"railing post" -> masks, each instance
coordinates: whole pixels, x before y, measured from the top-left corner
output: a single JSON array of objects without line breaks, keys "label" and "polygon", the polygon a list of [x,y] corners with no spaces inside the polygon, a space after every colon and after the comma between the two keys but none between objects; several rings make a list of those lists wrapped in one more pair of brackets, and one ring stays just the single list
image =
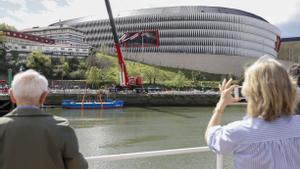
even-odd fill
[{"label": "railing post", "polygon": [[216,156],[216,165],[217,167],[215,168],[219,169],[223,169],[223,156],[224,155],[218,154]]}]

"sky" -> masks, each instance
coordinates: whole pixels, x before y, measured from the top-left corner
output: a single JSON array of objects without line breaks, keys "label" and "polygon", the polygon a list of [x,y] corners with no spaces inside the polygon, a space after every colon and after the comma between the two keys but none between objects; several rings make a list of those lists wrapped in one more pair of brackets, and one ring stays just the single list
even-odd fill
[{"label": "sky", "polygon": [[[300,37],[300,0],[110,0],[111,5],[114,16],[126,11],[134,9],[173,6],[192,5],[219,6],[240,9],[260,16],[279,28],[281,32],[281,37]],[[60,20],[70,19],[84,16],[95,19],[101,19],[108,18],[104,0],[0,0],[0,23],[6,23],[14,26],[19,30],[36,26],[46,26]]]}]

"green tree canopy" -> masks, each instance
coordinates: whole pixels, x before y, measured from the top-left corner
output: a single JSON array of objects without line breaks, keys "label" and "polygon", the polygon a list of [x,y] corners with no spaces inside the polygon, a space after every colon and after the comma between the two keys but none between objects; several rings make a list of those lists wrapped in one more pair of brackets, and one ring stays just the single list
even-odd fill
[{"label": "green tree canopy", "polygon": [[58,59],[56,57],[55,59],[51,59],[52,65],[52,67],[55,69],[52,69],[54,77],[55,78],[63,80],[64,78],[69,76],[70,70],[70,68],[68,60],[64,57],[63,56]]},{"label": "green tree canopy", "polygon": [[6,53],[7,53],[5,46],[4,47],[5,36],[3,31],[9,31],[7,30],[13,31],[17,31],[17,29],[13,26],[3,23],[0,23],[0,66],[1,64],[0,69],[0,73],[2,73],[6,74],[7,72],[7,70],[10,66],[6,57]]},{"label": "green tree canopy", "polygon": [[187,79],[182,71],[178,71],[178,72],[174,78],[172,82],[172,86],[173,85],[177,87],[180,88],[184,87],[189,84],[188,79]]},{"label": "green tree canopy", "polygon": [[94,66],[92,66],[86,73],[86,82],[89,84],[95,85],[99,85],[101,81],[101,70]]},{"label": "green tree canopy", "polygon": [[[85,79],[86,75],[87,66],[85,60],[78,60],[78,62],[73,62],[71,59],[69,62],[70,69],[70,73],[69,75],[71,79]],[[77,63],[76,67],[75,64],[75,63]]]},{"label": "green tree canopy", "polygon": [[0,31],[17,31],[17,29],[13,26],[9,25],[5,23],[0,23]]},{"label": "green tree canopy", "polygon": [[7,61],[5,55],[6,57],[5,52],[6,54],[5,50],[0,50],[0,66],[1,64],[0,68],[0,72],[6,74],[8,67]]},{"label": "green tree canopy", "polygon": [[19,72],[21,68],[26,68],[26,63],[24,63],[24,59],[23,59],[20,57],[18,52],[16,51],[12,51],[10,52],[11,56],[12,57],[7,58],[8,67],[12,69],[14,75],[15,74]]},{"label": "green tree canopy", "polygon": [[37,51],[33,51],[29,56],[27,62],[27,67],[31,69],[33,69],[39,72],[48,77],[50,77],[52,76],[51,61],[50,57],[42,54],[42,53]]},{"label": "green tree canopy", "polygon": [[[0,30],[0,44],[3,44],[4,43],[4,39],[5,39],[4,32],[2,30]],[[1,46],[2,47],[2,46]],[[1,48],[2,49],[2,48]]]},{"label": "green tree canopy", "polygon": [[6,58],[6,50],[4,44],[4,34],[0,29],[0,66],[1,64],[0,68],[0,72],[5,74],[7,73],[8,65]]},{"label": "green tree canopy", "polygon": [[64,62],[62,68],[62,77],[68,76],[69,74],[69,63],[68,62]]}]

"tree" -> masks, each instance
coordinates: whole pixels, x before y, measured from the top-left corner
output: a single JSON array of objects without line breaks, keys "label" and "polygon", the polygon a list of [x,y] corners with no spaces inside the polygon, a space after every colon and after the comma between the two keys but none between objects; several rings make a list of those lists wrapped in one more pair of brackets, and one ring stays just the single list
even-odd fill
[{"label": "tree", "polygon": [[96,67],[92,66],[86,73],[86,80],[87,84],[91,84],[92,86],[97,85],[99,85],[101,81],[101,70]]},{"label": "tree", "polygon": [[67,76],[69,75],[69,64],[70,63],[67,62],[63,63],[63,64],[62,68],[63,66],[62,71],[62,79]]},{"label": "tree", "polygon": [[98,86],[102,83],[102,84],[107,83],[113,83],[117,82],[118,78],[117,76],[117,72],[116,68],[106,69],[100,69],[96,67],[92,66],[86,73],[86,81],[87,83],[93,85],[91,86],[97,85],[95,86],[99,85]]},{"label": "tree", "polygon": [[[57,61],[57,59],[53,59],[51,60],[53,64],[55,68],[53,71],[53,75],[58,79],[59,77],[62,81],[66,76],[67,78],[70,72],[70,67],[68,61],[64,58],[66,57],[61,56]],[[56,62],[53,62],[54,61],[56,60]]]},{"label": "tree", "polygon": [[5,50],[4,45],[5,36],[3,31],[0,29],[0,46],[1,44],[0,48],[1,50]]},{"label": "tree", "polygon": [[138,64],[133,63],[129,63],[127,67],[128,74],[132,76],[139,76],[141,74],[141,70],[139,66],[138,65]]},{"label": "tree", "polygon": [[8,66],[5,53],[5,50],[0,50],[0,66],[1,64],[0,69],[0,73],[3,74],[1,73],[6,74],[7,72]]},{"label": "tree", "polygon": [[29,56],[27,62],[27,67],[31,69],[33,69],[37,71],[46,76],[51,77],[52,77],[52,71],[51,66],[52,68],[51,61],[51,60],[49,56],[44,55],[40,52],[36,51],[33,51]]},{"label": "tree", "polygon": [[0,31],[17,31],[17,29],[15,27],[4,23],[0,23]]},{"label": "tree", "polygon": [[117,83],[121,80],[119,80],[118,68],[116,67],[112,67],[106,71],[107,77],[106,75],[106,80],[113,83]]},{"label": "tree", "polygon": [[162,70],[159,68],[146,65],[140,68],[141,70],[142,77],[146,80],[144,81],[148,81],[149,84],[157,84],[158,82],[162,82],[174,77],[175,76],[169,77],[168,77],[167,73],[166,75],[166,71]]},{"label": "tree", "polygon": [[7,51],[6,47],[5,46],[5,35],[3,31],[17,31],[17,29],[13,26],[7,25],[9,24],[1,23],[0,26],[0,66],[1,64],[0,69],[0,73],[2,73],[6,74],[9,67],[11,67],[8,62],[9,62],[6,57]]},{"label": "tree", "polygon": [[1,67],[0,68],[0,72],[2,72],[6,73],[8,68],[8,66],[6,58],[6,50],[4,44],[4,34],[0,29],[0,63]]},{"label": "tree", "polygon": [[15,74],[19,72],[21,70],[19,69],[26,68],[26,63],[24,63],[24,60],[20,58],[19,53],[16,51],[11,51],[10,53],[11,55],[12,56],[7,59],[8,67],[12,69],[13,74]]},{"label": "tree", "polygon": [[182,71],[178,71],[178,72],[174,78],[173,81],[173,85],[177,87],[179,89],[187,85],[188,85],[188,79],[187,79]]},{"label": "tree", "polygon": [[149,84],[152,84],[153,80],[154,82],[155,73],[156,73],[153,68],[147,65],[143,67],[142,68],[142,75],[146,82],[147,80]]},{"label": "tree", "polygon": [[83,61],[75,57],[69,59],[68,59],[67,59],[69,66],[70,72],[78,70],[80,67],[80,63]]},{"label": "tree", "polygon": [[74,62],[73,64],[72,59],[69,63],[71,64],[69,64],[70,66],[70,78],[73,79],[85,79],[87,70],[87,66],[85,60],[78,60],[78,62],[77,66],[74,66]]},{"label": "tree", "polygon": [[[157,68],[155,72],[156,72],[154,82],[154,84],[158,82],[161,83],[162,83],[167,80],[172,78],[175,76],[170,76],[169,78],[168,73],[165,73],[167,72],[161,69]],[[171,73],[174,74],[176,73]]]}]

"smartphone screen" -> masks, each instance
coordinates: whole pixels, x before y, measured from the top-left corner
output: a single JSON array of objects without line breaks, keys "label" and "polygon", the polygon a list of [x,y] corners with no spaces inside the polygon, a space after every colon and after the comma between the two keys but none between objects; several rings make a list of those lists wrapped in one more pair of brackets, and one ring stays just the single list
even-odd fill
[{"label": "smartphone screen", "polygon": [[234,88],[233,92],[233,96],[236,98],[240,98],[242,102],[243,101],[246,101],[244,95],[243,97],[241,90],[242,92],[242,86],[238,86]]}]

